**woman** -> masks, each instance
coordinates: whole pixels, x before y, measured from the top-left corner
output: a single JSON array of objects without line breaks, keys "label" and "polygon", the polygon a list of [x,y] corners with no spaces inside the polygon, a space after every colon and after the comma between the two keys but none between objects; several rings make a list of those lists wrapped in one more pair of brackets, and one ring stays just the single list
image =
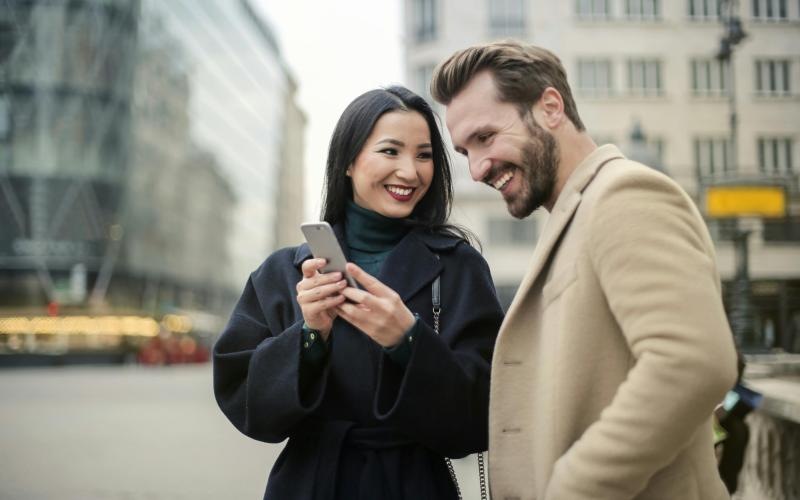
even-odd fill
[{"label": "woman", "polygon": [[[432,110],[424,100],[401,86],[367,92],[353,101],[342,114],[332,137],[327,164],[323,219],[331,224],[349,261],[348,271],[361,287],[349,288],[340,273],[318,273],[325,261],[313,258],[307,245],[276,251],[252,274],[226,328],[214,348],[214,390],[221,409],[239,430],[254,439],[275,443],[290,438],[271,471],[265,499],[434,499],[457,498],[443,457],[460,457],[486,449],[490,357],[502,316],[487,264],[468,243],[463,231],[446,224],[453,195],[447,155]],[[433,285],[438,277],[441,291],[440,335],[434,330]]]}]

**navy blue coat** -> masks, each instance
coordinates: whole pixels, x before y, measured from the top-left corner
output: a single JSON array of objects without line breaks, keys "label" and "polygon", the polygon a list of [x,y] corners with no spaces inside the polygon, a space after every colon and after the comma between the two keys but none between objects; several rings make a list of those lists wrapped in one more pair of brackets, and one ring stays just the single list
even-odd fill
[{"label": "navy blue coat", "polygon": [[[290,438],[270,473],[265,499],[314,499],[353,498],[432,499],[457,498],[442,457],[460,457],[487,449],[489,377],[491,355],[502,314],[487,264],[477,251],[461,240],[416,229],[410,231],[387,257],[378,278],[401,296],[408,308],[424,321],[416,337],[408,364],[403,368],[390,359],[377,343],[342,319],[335,320],[330,338],[330,353],[323,366],[310,376],[300,368],[302,313],[296,301],[296,285],[302,278],[299,265],[312,256],[306,244],[276,251],[252,274],[230,319],[214,348],[214,390],[219,407],[239,430],[253,439],[274,443]],[[440,337],[433,331],[431,286],[437,275],[441,277],[442,312]],[[342,244],[342,227],[335,228]]]}]

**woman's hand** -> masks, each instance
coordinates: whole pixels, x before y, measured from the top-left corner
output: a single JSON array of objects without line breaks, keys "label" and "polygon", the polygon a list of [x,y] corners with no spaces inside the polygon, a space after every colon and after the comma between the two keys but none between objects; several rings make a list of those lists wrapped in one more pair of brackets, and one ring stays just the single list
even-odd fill
[{"label": "woman's hand", "polygon": [[340,292],[352,302],[345,302],[339,305],[336,310],[341,317],[366,334],[383,347],[391,347],[398,344],[402,339],[404,334],[414,325],[415,317],[405,305],[397,293],[352,263],[347,263],[347,271],[365,290],[349,287]]},{"label": "woman's hand", "polygon": [[301,309],[305,323],[309,328],[319,331],[324,340],[327,340],[332,327],[333,320],[337,317],[336,307],[345,302],[345,297],[340,293],[346,286],[346,282],[342,277],[342,273],[334,272],[322,274],[317,271],[326,265],[326,259],[308,259],[301,266],[303,278],[296,286],[298,303]]}]

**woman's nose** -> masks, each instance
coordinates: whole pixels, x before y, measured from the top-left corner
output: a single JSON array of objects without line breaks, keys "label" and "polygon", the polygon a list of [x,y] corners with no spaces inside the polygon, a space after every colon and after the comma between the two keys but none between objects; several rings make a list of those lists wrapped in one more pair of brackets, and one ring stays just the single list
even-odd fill
[{"label": "woman's nose", "polygon": [[398,177],[405,180],[413,180],[417,178],[417,166],[413,158],[408,158],[400,161],[396,172]]}]

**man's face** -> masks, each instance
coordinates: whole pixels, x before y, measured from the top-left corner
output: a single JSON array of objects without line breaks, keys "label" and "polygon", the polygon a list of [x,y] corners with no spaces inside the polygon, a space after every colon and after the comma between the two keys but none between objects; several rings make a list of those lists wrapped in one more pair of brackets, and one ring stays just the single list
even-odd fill
[{"label": "man's face", "polygon": [[493,78],[489,71],[483,71],[474,76],[447,106],[446,121],[456,151],[467,157],[472,178],[478,182],[483,182],[500,191],[512,216],[519,218],[527,217],[536,209],[551,201],[556,184],[559,158],[557,142],[551,134],[536,124],[532,111],[522,118],[516,105],[498,101]]}]

